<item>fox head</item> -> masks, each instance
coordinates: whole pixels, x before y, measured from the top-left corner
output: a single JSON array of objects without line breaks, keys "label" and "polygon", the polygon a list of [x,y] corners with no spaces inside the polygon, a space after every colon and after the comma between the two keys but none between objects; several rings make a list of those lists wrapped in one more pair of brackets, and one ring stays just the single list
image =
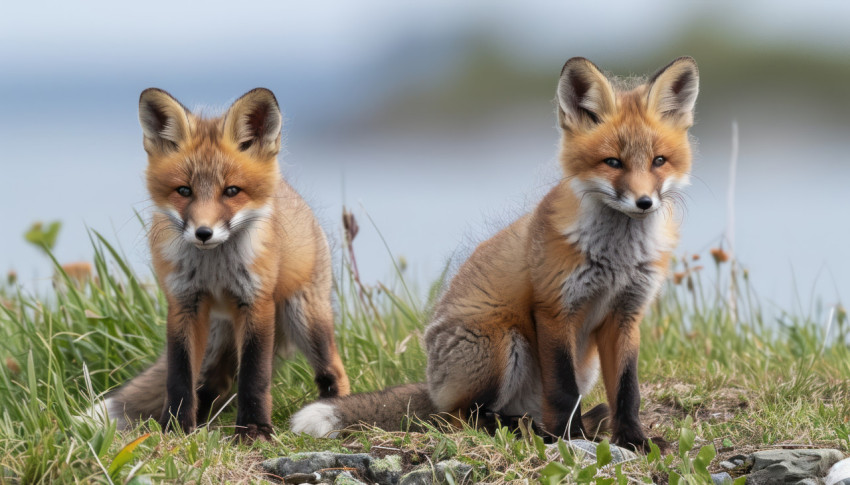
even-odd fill
[{"label": "fox head", "polygon": [[688,132],[692,123],[699,82],[696,62],[690,57],[681,57],[658,71],[646,82],[629,89],[620,87],[605,76],[593,63],[583,58],[571,58],[563,67],[557,90],[558,119],[562,132],[560,161],[570,185],[581,200],[599,201],[634,218],[641,218],[665,206],[670,206],[681,189],[688,184],[691,165],[691,149]]},{"label": "fox head", "polygon": [[276,99],[271,91],[261,88],[250,91],[233,103],[222,117],[207,119],[194,115],[167,92],[151,87],[141,93],[138,116],[144,133],[144,147],[148,155],[147,186],[157,210],[167,216],[169,227],[179,232],[179,238],[202,249],[214,248],[269,214],[271,201],[277,187],[279,169],[276,158],[280,149],[282,118]]}]

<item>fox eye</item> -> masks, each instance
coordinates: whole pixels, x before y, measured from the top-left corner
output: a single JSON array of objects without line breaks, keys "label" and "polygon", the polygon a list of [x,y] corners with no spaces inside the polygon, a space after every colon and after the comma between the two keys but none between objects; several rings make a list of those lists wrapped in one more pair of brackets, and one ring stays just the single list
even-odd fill
[{"label": "fox eye", "polygon": [[183,197],[189,197],[192,195],[192,191],[190,187],[186,186],[181,186],[176,189],[177,193]]},{"label": "fox eye", "polygon": [[224,195],[228,197],[233,197],[237,195],[242,190],[238,187],[234,186],[228,186],[224,191]]},{"label": "fox eye", "polygon": [[623,168],[623,164],[619,159],[615,158],[607,158],[603,160],[603,164],[604,163],[609,166],[616,169],[620,169]]},{"label": "fox eye", "polygon": [[652,165],[655,167],[659,167],[663,165],[667,162],[667,159],[663,156],[658,156],[653,159]]}]

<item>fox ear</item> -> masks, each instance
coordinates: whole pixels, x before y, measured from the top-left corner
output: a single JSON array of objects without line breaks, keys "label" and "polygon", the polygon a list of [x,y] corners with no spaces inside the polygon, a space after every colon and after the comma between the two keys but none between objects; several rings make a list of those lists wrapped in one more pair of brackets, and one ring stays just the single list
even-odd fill
[{"label": "fox ear", "polygon": [[689,128],[693,123],[695,105],[699,89],[699,74],[696,62],[692,57],[680,57],[661,69],[651,78],[647,101],[648,108],[658,113],[661,117],[683,128]]},{"label": "fox ear", "polygon": [[189,127],[188,110],[167,92],[156,88],[148,88],[141,93],[139,104],[139,118],[144,134],[144,147],[149,154],[158,153],[164,153],[176,150],[189,135]]},{"label": "fox ear", "polygon": [[574,57],[567,61],[562,69],[557,91],[559,123],[564,130],[570,131],[583,128],[588,128],[599,123],[615,110],[615,96],[612,86],[602,72],[590,61],[581,57]]},{"label": "fox ear", "polygon": [[254,150],[265,156],[274,156],[279,152],[280,148],[282,117],[276,98],[270,90],[263,88],[257,88],[240,97],[228,110],[224,122],[225,136],[229,137],[238,147],[240,151]]}]

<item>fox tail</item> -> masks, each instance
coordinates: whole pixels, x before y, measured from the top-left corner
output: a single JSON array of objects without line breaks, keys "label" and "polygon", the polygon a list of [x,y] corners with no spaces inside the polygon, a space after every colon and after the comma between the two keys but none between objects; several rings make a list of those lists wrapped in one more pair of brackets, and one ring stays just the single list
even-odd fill
[{"label": "fox tail", "polygon": [[134,422],[151,418],[158,419],[163,411],[166,395],[166,382],[167,364],[164,354],[153,365],[118,389],[108,394],[105,399],[94,404],[85,414],[94,418],[102,418],[106,416],[115,421],[118,429],[127,429]]},{"label": "fox tail", "polygon": [[[336,437],[341,431],[359,426],[373,426],[390,431],[404,429],[406,416],[434,423],[433,416],[443,412],[431,400],[426,382],[396,386],[379,391],[318,400],[306,406],[294,414],[291,419],[291,430],[296,433],[306,433],[315,437]],[[601,403],[580,417],[584,428],[593,434],[609,432],[609,407]]]},{"label": "fox tail", "polygon": [[379,391],[319,400],[306,406],[291,417],[291,431],[298,433],[306,433],[316,437],[336,436],[340,430],[360,425],[371,425],[387,430],[401,430],[406,416],[418,418],[424,420],[439,412],[431,400],[425,382],[395,386]]}]

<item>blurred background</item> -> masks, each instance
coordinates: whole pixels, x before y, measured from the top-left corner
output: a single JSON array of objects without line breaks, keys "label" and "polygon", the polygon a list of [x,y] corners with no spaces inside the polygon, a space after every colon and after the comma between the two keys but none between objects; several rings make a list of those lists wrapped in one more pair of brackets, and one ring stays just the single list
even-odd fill
[{"label": "blurred background", "polygon": [[[562,64],[571,56],[585,56],[613,74],[649,74],[679,55],[694,55],[701,70],[701,91],[693,133],[699,141],[678,254],[702,253],[719,246],[730,249],[729,235],[734,231],[734,251],[763,300],[784,309],[816,303],[832,304],[850,293],[850,261],[848,257],[850,174],[847,145],[850,134],[850,2],[550,2],[531,0],[511,4],[480,1],[392,2],[361,0],[357,2],[206,2],[202,8],[175,1],[58,3],[6,2],[0,7],[0,177],[3,183],[0,271],[15,270],[24,289],[34,291],[52,275],[51,263],[22,237],[33,221],[63,221],[55,252],[61,262],[91,259],[90,227],[119,242],[134,266],[149,273],[149,255],[143,229],[134,213],[149,210],[143,175],[146,162],[137,115],[138,94],[150,85],[166,89],[191,109],[222,110],[251,87],[264,86],[274,90],[284,111],[286,149],[281,158],[284,174],[313,206],[340,251],[342,205],[352,209],[362,228],[354,244],[363,281],[392,280],[392,256],[406,258],[408,279],[422,289],[437,279],[450,258],[466,254],[475,244],[535,204],[558,177],[553,93]],[[733,212],[727,207],[733,122],[737,122],[740,142]]]}]

